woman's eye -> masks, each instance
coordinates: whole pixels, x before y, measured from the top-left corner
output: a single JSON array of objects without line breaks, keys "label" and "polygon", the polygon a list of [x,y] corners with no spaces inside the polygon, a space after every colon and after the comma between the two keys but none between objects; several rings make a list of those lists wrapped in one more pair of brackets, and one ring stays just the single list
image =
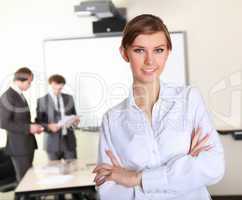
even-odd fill
[{"label": "woman's eye", "polygon": [[161,53],[165,50],[161,48],[159,48],[154,50],[156,51],[154,52],[159,53]]},{"label": "woman's eye", "polygon": [[145,52],[143,51],[145,50],[140,48],[138,49],[134,49],[134,52],[139,53]]}]

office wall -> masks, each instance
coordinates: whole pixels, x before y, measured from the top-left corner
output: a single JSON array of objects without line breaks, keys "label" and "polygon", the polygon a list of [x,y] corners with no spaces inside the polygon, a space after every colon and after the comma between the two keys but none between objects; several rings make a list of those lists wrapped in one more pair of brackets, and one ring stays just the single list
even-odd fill
[{"label": "office wall", "polygon": [[[242,71],[242,28],[241,24],[242,14],[241,10],[242,6],[242,0],[236,0],[232,1],[224,0],[150,0],[130,0],[128,3],[128,14],[129,18],[141,13],[152,13],[162,17],[170,31],[178,31],[183,30],[187,32],[188,58],[189,79],[191,84],[196,86],[200,89],[211,112],[217,128],[242,128]],[[242,182],[242,175],[241,171],[242,161],[240,154],[242,151],[242,142],[233,140],[229,135],[221,137],[225,150],[226,162],[226,173],[222,182],[215,186],[210,188],[211,193],[219,195],[224,194],[242,194],[241,188]]]}]

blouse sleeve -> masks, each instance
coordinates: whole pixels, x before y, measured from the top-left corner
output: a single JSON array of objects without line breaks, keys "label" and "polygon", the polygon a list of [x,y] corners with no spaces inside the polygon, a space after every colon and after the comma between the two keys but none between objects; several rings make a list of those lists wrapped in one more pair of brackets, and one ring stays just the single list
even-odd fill
[{"label": "blouse sleeve", "polygon": [[[112,181],[107,181],[98,188],[98,193],[101,200],[114,200],[112,199],[121,200],[132,200],[134,195],[134,189],[132,188],[128,188],[118,184]],[[116,157],[118,158],[115,149],[112,144],[111,142],[110,135],[110,128],[109,123],[108,114],[106,113],[103,118],[100,134],[99,142],[98,163],[99,164],[104,163],[111,164],[110,160],[107,156],[105,152],[107,150],[111,150]]]},{"label": "blouse sleeve", "polygon": [[143,193],[158,193],[179,195],[210,185],[214,184],[221,180],[224,174],[225,166],[223,148],[218,135],[211,122],[209,115],[207,111],[203,100],[197,89],[192,88],[188,94],[188,107],[190,106],[192,109],[188,112],[193,112],[193,128],[201,127],[203,134],[210,133],[209,140],[208,144],[212,145],[212,149],[208,151],[201,152],[196,158],[186,154],[182,155],[178,155],[172,159],[164,165],[157,168],[149,169],[143,171],[142,180]]}]

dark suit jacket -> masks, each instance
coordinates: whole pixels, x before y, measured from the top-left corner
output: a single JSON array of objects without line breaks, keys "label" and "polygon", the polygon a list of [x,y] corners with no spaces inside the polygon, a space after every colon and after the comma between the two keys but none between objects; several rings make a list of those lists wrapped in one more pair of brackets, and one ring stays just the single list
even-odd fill
[{"label": "dark suit jacket", "polygon": [[34,135],[30,134],[30,128],[31,120],[30,111],[27,102],[23,100],[21,96],[14,90],[10,87],[0,98],[0,128],[7,130],[7,138],[6,153],[13,156],[20,156],[33,154],[37,146],[36,140]]},{"label": "dark suit jacket", "polygon": [[[57,133],[52,133],[48,128],[48,124],[51,123],[57,123],[58,121],[58,111],[56,110],[54,102],[50,94],[47,94],[37,100],[37,113],[36,122],[41,124],[45,129],[46,134],[44,140],[44,149],[48,152],[58,152],[60,147],[61,138],[60,136],[61,132]],[[62,93],[63,103],[64,103],[65,115],[76,115],[76,112],[73,97],[67,94]],[[65,141],[69,150],[75,150],[76,146],[76,139],[74,134],[74,130],[72,128],[68,128],[67,131],[67,135],[64,136]]]}]

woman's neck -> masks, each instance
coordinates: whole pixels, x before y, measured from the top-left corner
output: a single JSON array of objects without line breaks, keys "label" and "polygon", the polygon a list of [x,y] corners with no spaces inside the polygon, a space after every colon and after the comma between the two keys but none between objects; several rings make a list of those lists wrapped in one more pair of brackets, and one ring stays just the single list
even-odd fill
[{"label": "woman's neck", "polygon": [[134,80],[133,87],[133,93],[135,102],[137,106],[145,112],[151,113],[152,111],[152,109],[159,96],[160,86],[160,82],[161,81],[157,80],[150,83],[142,83],[135,81]]}]

